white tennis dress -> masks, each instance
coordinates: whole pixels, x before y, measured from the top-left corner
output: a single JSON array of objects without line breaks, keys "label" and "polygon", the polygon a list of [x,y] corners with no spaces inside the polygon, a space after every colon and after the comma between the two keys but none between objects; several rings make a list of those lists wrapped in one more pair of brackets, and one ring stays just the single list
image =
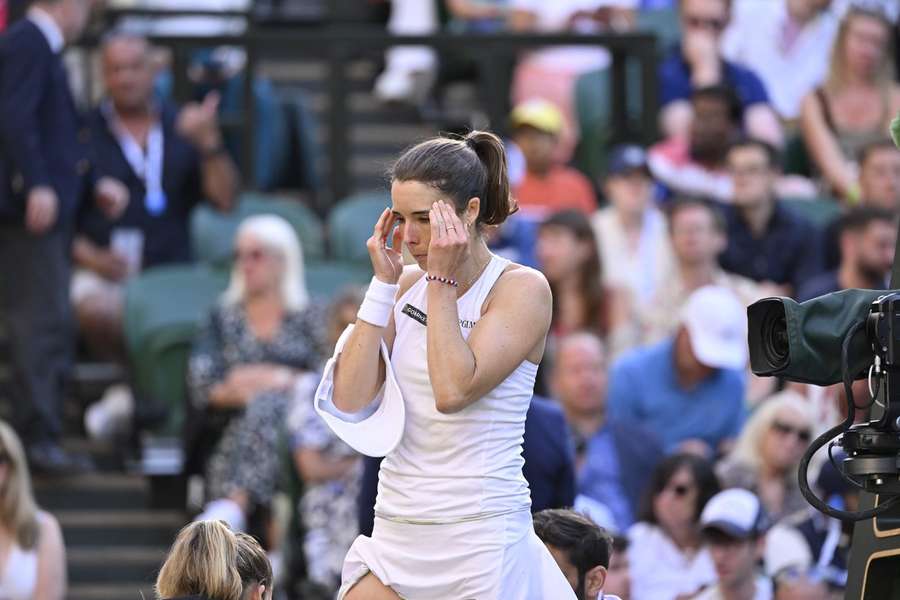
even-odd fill
[{"label": "white tennis dress", "polygon": [[[358,536],[345,559],[339,600],[369,570],[402,597],[411,600],[568,600],[576,597],[550,554],[533,530],[528,484],[523,476],[521,451],[525,417],[532,394],[537,365],[526,361],[487,395],[455,414],[438,413],[428,374],[426,331],[427,308],[426,283],[423,276],[394,304],[396,335],[385,384],[374,413],[361,420],[342,415],[330,403],[334,358],[328,362],[315,406],[336,433],[362,452],[387,451],[381,466],[372,537]],[[510,261],[494,256],[477,282],[457,301],[461,332],[466,339],[480,318],[485,298]]]}]

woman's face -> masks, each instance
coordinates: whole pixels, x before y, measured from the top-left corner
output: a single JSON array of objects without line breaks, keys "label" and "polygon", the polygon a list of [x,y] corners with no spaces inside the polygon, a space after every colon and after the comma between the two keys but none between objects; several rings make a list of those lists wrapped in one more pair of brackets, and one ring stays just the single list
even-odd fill
[{"label": "woman's face", "polygon": [[550,282],[557,282],[578,271],[586,256],[583,246],[571,231],[561,226],[549,225],[540,228],[536,246],[536,256],[540,269]]},{"label": "woman's face", "polygon": [[264,244],[251,234],[244,233],[239,236],[236,244],[235,259],[237,266],[244,278],[245,284],[245,293],[249,296],[256,296],[276,290],[280,284],[283,272],[283,259],[277,252]]},{"label": "woman's face", "polygon": [[868,76],[873,76],[881,63],[886,52],[890,33],[884,23],[875,18],[863,15],[859,15],[852,18],[846,33],[844,53],[847,68],[855,73]]},{"label": "woman's face", "polygon": [[811,431],[810,424],[804,416],[797,411],[789,408],[783,408],[777,412],[772,422],[764,433],[761,442],[760,455],[765,464],[778,471],[785,471],[798,464],[811,439]]},{"label": "woman's face", "polygon": [[691,472],[688,468],[683,467],[674,473],[666,485],[656,496],[653,501],[653,510],[659,524],[666,530],[673,530],[696,524],[697,517],[696,508],[699,490]]}]

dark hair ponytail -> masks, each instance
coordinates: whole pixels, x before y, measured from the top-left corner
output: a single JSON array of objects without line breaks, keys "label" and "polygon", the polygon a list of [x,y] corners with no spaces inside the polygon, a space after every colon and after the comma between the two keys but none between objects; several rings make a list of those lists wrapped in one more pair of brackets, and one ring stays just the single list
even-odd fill
[{"label": "dark hair ponytail", "polygon": [[489,225],[499,225],[518,208],[510,194],[505,151],[502,141],[492,132],[475,130],[459,140],[440,137],[429,139],[406,150],[397,161],[390,172],[393,181],[415,181],[433,187],[452,200],[458,212],[463,210],[471,198],[478,197],[481,202],[477,223]]}]

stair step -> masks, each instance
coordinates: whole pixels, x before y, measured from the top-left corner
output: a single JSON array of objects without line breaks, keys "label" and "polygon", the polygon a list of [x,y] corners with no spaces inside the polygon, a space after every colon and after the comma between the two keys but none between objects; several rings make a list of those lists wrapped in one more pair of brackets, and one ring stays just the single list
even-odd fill
[{"label": "stair step", "polygon": [[178,511],[156,511],[134,510],[104,511],[88,510],[61,510],[54,513],[61,525],[68,548],[106,546],[145,546],[158,547],[170,545],[180,528],[187,522],[186,516]]},{"label": "stair step", "polygon": [[130,583],[98,584],[90,583],[69,585],[67,596],[68,600],[150,600],[156,597],[153,591],[153,587],[150,583],[137,581]]},{"label": "stair step", "polygon": [[143,477],[113,473],[93,473],[69,477],[56,477],[36,476],[34,482],[35,494],[40,506],[47,510],[113,510],[125,508],[134,509],[142,509],[147,508],[150,490],[150,482]]},{"label": "stair step", "polygon": [[121,546],[117,547],[69,547],[67,554],[69,580],[73,583],[117,583],[123,581],[153,581],[168,551],[168,546]]}]

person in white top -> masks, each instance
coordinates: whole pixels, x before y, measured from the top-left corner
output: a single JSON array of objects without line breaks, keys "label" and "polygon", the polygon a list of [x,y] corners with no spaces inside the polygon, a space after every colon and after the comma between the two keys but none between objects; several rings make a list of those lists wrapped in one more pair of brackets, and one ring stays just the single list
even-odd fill
[{"label": "person in white top", "polygon": [[708,500],[719,491],[720,487],[710,463],[704,459],[692,454],[675,454],[664,459],[655,470],[645,497],[640,521],[627,531],[631,587],[631,600],[674,600],[689,597],[715,581],[716,576],[712,560],[700,534],[699,517]]},{"label": "person in white top", "polygon": [[765,544],[765,536],[768,526],[768,516],[758,497],[747,489],[732,488],[719,493],[708,502],[701,516],[703,536],[707,540],[718,578],[716,584],[706,589],[692,600],[773,600],[773,582],[756,571],[762,557]]},{"label": "person in white top", "polygon": [[[531,521],[529,488],[522,474],[521,448],[525,418],[551,318],[551,294],[543,275],[490,254],[482,236],[484,228],[501,224],[515,207],[510,197],[503,143],[492,133],[475,131],[460,139],[434,138],[407,150],[392,168],[392,206],[383,212],[367,244],[375,273],[354,325],[343,333],[316,394],[316,409],[336,434],[357,450],[372,456],[382,455],[372,537],[358,536],[345,559],[339,600],[476,598],[569,599],[575,596],[550,554],[535,534]],[[400,245],[404,244],[417,263],[403,268]]]},{"label": "person in white top", "polygon": [[66,596],[66,560],[63,539],[59,524],[53,516],[39,509],[34,500],[28,468],[21,442],[12,428],[5,421],[0,421],[0,597],[4,600],[63,600]]}]

